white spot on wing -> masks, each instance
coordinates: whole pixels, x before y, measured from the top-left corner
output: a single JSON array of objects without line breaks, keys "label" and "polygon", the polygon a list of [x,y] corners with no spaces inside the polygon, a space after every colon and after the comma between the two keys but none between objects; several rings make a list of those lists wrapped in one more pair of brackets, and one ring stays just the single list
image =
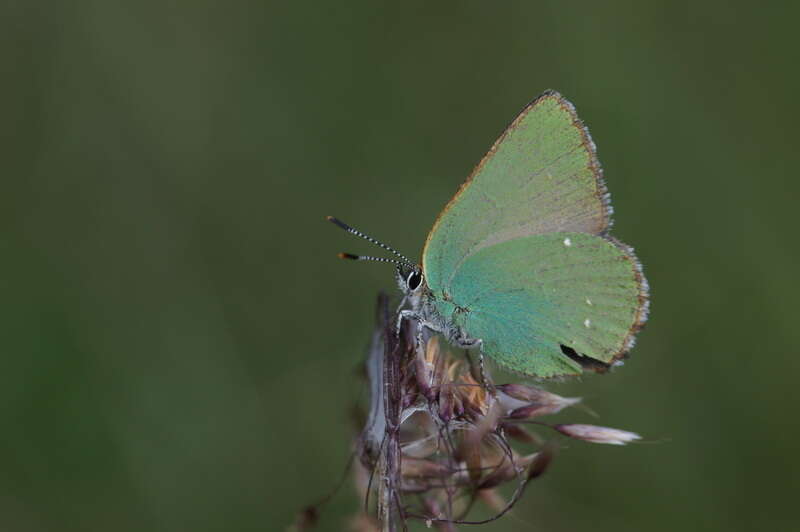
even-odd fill
[{"label": "white spot on wing", "polygon": [[584,322],[585,327],[589,328],[591,326],[591,322],[590,319],[587,318]]},{"label": "white spot on wing", "polygon": [[570,238],[565,238],[563,242],[565,246],[569,247],[570,245],[571,247],[571,242]]},{"label": "white spot on wing", "polygon": [[588,305],[592,305],[592,301],[591,300],[587,298],[586,301],[586,302]]}]

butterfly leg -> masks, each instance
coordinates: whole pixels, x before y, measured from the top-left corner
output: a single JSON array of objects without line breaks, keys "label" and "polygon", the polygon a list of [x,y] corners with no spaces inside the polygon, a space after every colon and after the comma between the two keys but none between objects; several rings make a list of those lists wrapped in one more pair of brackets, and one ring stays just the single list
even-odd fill
[{"label": "butterfly leg", "polygon": [[421,313],[413,310],[405,309],[407,310],[399,310],[396,326],[396,335],[400,336],[403,319],[413,320],[417,323],[414,350],[416,351],[416,355],[424,357],[425,351],[426,341],[424,337],[423,330],[425,328],[435,332],[441,332],[434,324],[424,319]]},{"label": "butterfly leg", "polygon": [[399,337],[401,330],[403,320],[406,319],[413,320],[419,323],[422,323],[422,317],[420,313],[416,311],[407,309],[405,310],[400,310],[397,314],[397,319],[395,333]]},{"label": "butterfly leg", "polygon": [[479,366],[482,383],[485,389],[489,392],[492,397],[496,397],[496,390],[493,384],[487,376],[485,364],[485,359],[483,354],[482,345],[479,351]]},{"label": "butterfly leg", "polygon": [[423,346],[424,345],[422,327],[427,325],[421,314],[419,312],[412,310],[407,309],[403,310],[399,310],[397,320],[395,333],[398,337],[401,333],[402,323],[404,319],[413,320],[417,323],[415,343],[415,350],[424,349]]},{"label": "butterfly leg", "polygon": [[494,386],[487,375],[483,350],[483,344],[482,340],[468,337],[461,330],[457,330],[450,341],[466,349],[478,349],[478,361],[481,383],[485,389],[489,392],[492,397],[496,396],[496,391]]},{"label": "butterfly leg", "polygon": [[423,314],[417,311],[407,309],[398,311],[398,316],[396,324],[396,333],[399,334],[401,329],[402,323],[404,319],[414,320],[420,327],[424,327],[436,333],[446,333],[446,330],[435,322],[425,318]]},{"label": "butterfly leg", "polygon": [[[470,347],[478,347],[478,367],[481,384],[484,389],[491,398],[496,398],[497,392],[493,383],[489,377],[484,358],[482,342],[481,340],[476,340]],[[472,359],[470,358],[470,363],[472,366]]]}]

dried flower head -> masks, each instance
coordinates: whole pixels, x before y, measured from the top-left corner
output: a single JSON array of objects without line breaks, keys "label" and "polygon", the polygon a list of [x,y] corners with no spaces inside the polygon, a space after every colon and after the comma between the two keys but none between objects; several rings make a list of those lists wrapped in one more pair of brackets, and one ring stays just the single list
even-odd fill
[{"label": "dried flower head", "polygon": [[[397,320],[388,312],[388,299],[383,294],[379,297],[377,323],[366,361],[366,373],[370,391],[370,408],[357,442],[356,484],[365,501],[364,510],[351,523],[351,530],[404,530],[406,520],[417,519],[441,530],[455,530],[456,524],[481,524],[497,519],[509,511],[520,498],[527,484],[545,473],[558,448],[554,440],[546,440],[528,428],[543,428],[589,442],[621,445],[639,438],[635,433],[590,425],[544,423],[540,418],[560,411],[579,402],[580,398],[566,398],[526,383],[494,384],[488,372],[472,362],[468,354],[458,358],[440,338],[407,319],[398,337],[394,329]],[[468,521],[468,514],[476,503],[484,504],[496,513],[484,521]],[[507,501],[497,489],[507,484],[515,486],[513,493]]]}]

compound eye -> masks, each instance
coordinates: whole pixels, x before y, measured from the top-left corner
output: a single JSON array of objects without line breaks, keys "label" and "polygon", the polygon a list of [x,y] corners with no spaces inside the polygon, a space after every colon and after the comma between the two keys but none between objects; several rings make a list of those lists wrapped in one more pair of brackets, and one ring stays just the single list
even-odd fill
[{"label": "compound eye", "polygon": [[421,285],[422,279],[422,273],[417,271],[412,271],[407,278],[407,285],[410,290],[414,291]]}]

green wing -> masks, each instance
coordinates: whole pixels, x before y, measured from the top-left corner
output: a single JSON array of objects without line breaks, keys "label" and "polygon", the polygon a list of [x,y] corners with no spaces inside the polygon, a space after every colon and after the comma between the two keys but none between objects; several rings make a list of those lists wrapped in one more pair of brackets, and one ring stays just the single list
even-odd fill
[{"label": "green wing", "polygon": [[560,232],[518,238],[482,249],[466,260],[449,288],[452,303],[460,307],[460,323],[470,336],[483,339],[483,352],[508,369],[525,374],[546,377],[581,373],[582,368],[603,369],[631,347],[634,333],[644,322],[646,311],[646,284],[633,253],[624,245],[585,233]]},{"label": "green wing", "polygon": [[[631,346],[633,335],[646,319],[647,285],[631,250],[607,237],[611,209],[593,141],[570,103],[555,92],[547,92],[524,109],[492,147],[435,222],[423,251],[423,265],[427,283],[441,313],[449,317],[455,304],[466,309],[475,291],[486,292],[471,314],[460,314],[453,319],[473,338],[482,338],[485,352],[516,371],[541,376],[576,373],[592,359],[607,363],[622,355]],[[538,235],[563,244],[565,237],[582,244],[584,252],[605,253],[603,260],[616,266],[613,274],[628,279],[624,286],[608,286],[607,272],[584,270],[566,261],[555,265],[554,277],[536,277],[543,246],[552,247],[550,240],[531,238]],[[609,292],[597,300],[607,307],[591,309],[606,316],[582,313],[579,292],[593,302],[589,289]],[[578,292],[562,299],[536,291],[552,280],[556,291],[574,282]],[[574,339],[574,319],[585,314],[591,325]],[[507,253],[526,258],[514,267],[506,265]],[[491,299],[496,281],[506,288]],[[577,352],[572,358],[563,354],[562,345]],[[577,261],[590,261],[578,251],[571,256]],[[506,287],[505,274],[516,280]],[[567,271],[575,271],[578,278],[570,279]],[[615,324],[601,327],[604,319]]]}]

